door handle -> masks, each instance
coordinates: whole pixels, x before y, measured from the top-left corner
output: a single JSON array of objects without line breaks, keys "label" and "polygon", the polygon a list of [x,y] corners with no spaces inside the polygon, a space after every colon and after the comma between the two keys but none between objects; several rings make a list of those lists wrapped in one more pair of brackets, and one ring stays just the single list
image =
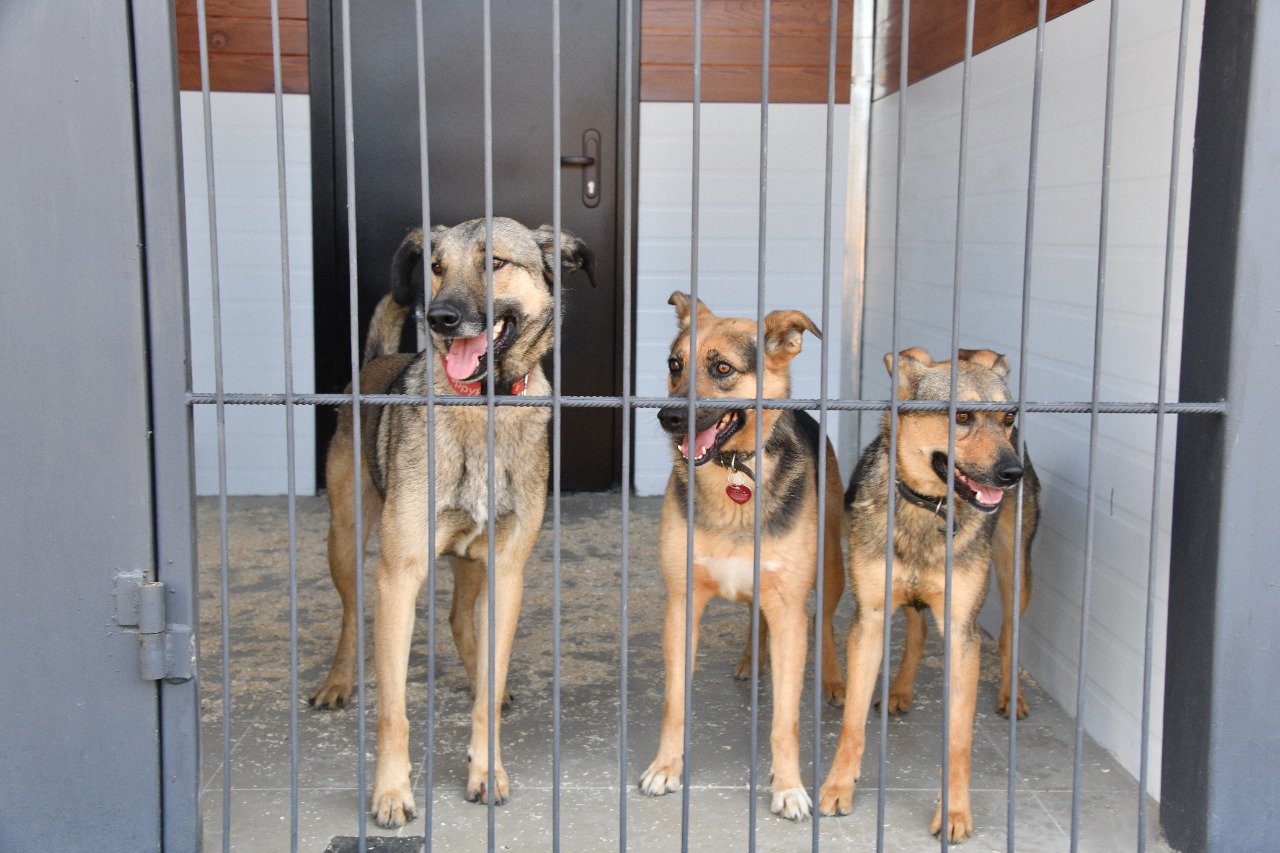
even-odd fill
[{"label": "door handle", "polygon": [[574,167],[582,169],[582,201],[585,207],[594,208],[600,203],[600,168],[599,163],[601,135],[598,130],[588,129],[582,136],[582,155],[565,155],[560,158],[561,167]]}]

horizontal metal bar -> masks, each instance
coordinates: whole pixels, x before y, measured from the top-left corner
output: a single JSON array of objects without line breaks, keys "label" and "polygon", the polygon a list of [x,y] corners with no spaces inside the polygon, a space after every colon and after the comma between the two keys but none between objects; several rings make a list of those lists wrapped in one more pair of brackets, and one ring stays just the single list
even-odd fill
[{"label": "horizontal metal bar", "polygon": [[[1169,403],[1118,401],[1097,403],[1096,411],[1105,414],[1155,414],[1162,410],[1165,414],[1227,414],[1227,402],[1173,402]],[[1086,414],[1095,411],[1092,402],[1028,402],[1023,410],[1017,400],[1005,402],[964,402],[963,410],[969,412],[1012,412]],[[886,400],[828,400],[792,398],[765,400],[764,408],[772,410],[818,410],[823,404],[830,411],[889,411],[890,403]],[[560,406],[575,408],[661,408],[674,404],[671,397],[560,396]],[[361,394],[357,398],[362,405],[427,405],[428,397],[420,395]],[[284,394],[223,394],[221,402],[227,405],[282,405],[287,402]],[[292,404],[322,406],[351,405],[351,394],[293,394]],[[534,396],[506,396],[494,399],[496,406],[535,407],[551,408],[553,398]],[[898,410],[903,412],[948,411],[948,401],[898,401]],[[435,396],[430,399],[438,406],[486,406],[485,397]],[[721,407],[746,407],[755,405],[755,400],[747,398],[698,398],[697,404]],[[218,402],[213,393],[189,393],[185,399],[188,405],[209,405]]]}]

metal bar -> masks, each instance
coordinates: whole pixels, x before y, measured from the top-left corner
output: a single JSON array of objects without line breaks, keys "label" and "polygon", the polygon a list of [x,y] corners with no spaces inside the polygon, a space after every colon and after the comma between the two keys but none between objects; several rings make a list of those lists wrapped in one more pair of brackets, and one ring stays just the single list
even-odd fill
[{"label": "metal bar", "polygon": [[275,118],[278,202],[279,207],[285,398],[289,591],[290,727],[290,850],[296,853],[298,846],[299,787],[298,602],[295,433],[292,338],[292,321],[290,281],[286,167],[284,157],[285,145],[284,134],[282,73],[278,0],[271,0],[270,5]]},{"label": "metal bar", "polygon": [[690,346],[688,408],[686,511],[686,576],[684,668],[685,686],[682,750],[684,758],[682,772],[681,853],[688,853],[689,840],[691,761],[692,682],[694,657],[692,647],[693,617],[694,527],[695,522],[694,489],[696,444],[697,386],[696,379],[698,300],[698,286],[700,178],[702,26],[702,0],[694,0],[694,44],[692,110],[692,183],[691,216]]},{"label": "metal bar", "polygon": [[222,785],[223,801],[222,824],[222,843],[224,851],[230,851],[230,726],[231,704],[230,677],[229,557],[228,537],[226,441],[220,283],[215,172],[212,126],[207,20],[205,0],[197,0],[197,19],[200,60],[204,137],[205,169],[210,251],[215,390],[214,396],[218,466],[220,577],[220,623],[222,650]]},{"label": "metal bar", "polygon": [[[903,219],[904,186],[903,175],[906,150],[906,122],[911,11],[911,0],[902,0],[900,45],[895,196],[891,339],[891,395],[888,402],[889,434],[888,450],[890,480],[897,481],[897,449],[899,414],[902,404],[899,399],[899,364],[901,313],[901,242]],[[893,600],[892,577],[896,515],[896,500],[891,497],[887,502],[882,643],[879,772],[877,801],[876,850],[881,853],[885,850],[886,792],[888,742],[889,670]]]},{"label": "metal bar", "polygon": [[[1028,174],[1023,266],[1018,385],[1018,439],[1017,452],[1020,460],[1026,460],[1026,392],[1028,372],[1028,344],[1031,310],[1030,287],[1032,268],[1043,76],[1044,39],[1047,16],[1047,0],[1038,0],[1033,86],[1028,162]],[[1019,648],[1021,616],[1021,582],[1023,570],[1024,485],[1020,481],[1016,491],[1014,549],[1012,587],[1010,678],[1012,690],[1009,709],[1008,786],[1006,840],[1008,853],[1016,853],[1016,815],[1018,698],[1020,691]]]},{"label": "metal bar", "polygon": [[562,106],[561,101],[561,13],[559,0],[552,0],[552,146],[550,164],[552,188],[554,262],[553,273],[553,372],[552,395],[553,563],[553,697],[552,815],[553,833],[553,851],[559,853],[561,828],[561,506],[562,414],[560,402],[562,374],[562,289],[561,232],[562,200],[560,167]]},{"label": "metal bar", "polygon": [[833,184],[835,87],[837,57],[839,0],[831,0],[828,52],[828,88],[826,110],[824,165],[822,284],[822,303],[819,329],[823,330],[819,343],[820,364],[819,379],[819,427],[816,482],[817,498],[817,547],[815,557],[814,658],[813,695],[813,776],[811,849],[818,853],[820,846],[820,812],[822,711],[823,705],[822,674],[824,661],[823,624],[825,599],[826,521],[826,490],[828,486],[826,456],[828,436],[828,388],[829,376],[828,353],[830,306],[832,208]]},{"label": "metal bar", "polygon": [[1181,157],[1181,137],[1190,9],[1190,0],[1182,0],[1176,70],[1166,231],[1161,330],[1157,382],[1157,412],[1155,426],[1152,496],[1148,550],[1147,599],[1144,626],[1144,640],[1138,806],[1137,852],[1145,853],[1147,841],[1147,793],[1149,782],[1150,722],[1154,647],[1155,589],[1158,578],[1159,517],[1163,458],[1168,354],[1177,217],[1177,203]]},{"label": "metal bar", "polygon": [[[759,164],[756,336],[756,392],[754,402],[754,450],[757,461],[756,470],[763,476],[763,387],[765,342],[764,329],[764,313],[767,249],[767,204],[768,198],[769,68],[771,0],[762,0],[762,37]],[[759,686],[760,580],[762,541],[762,490],[758,488],[756,498],[753,502],[753,576],[750,624],[751,672],[750,743],[748,850],[755,852],[757,838],[757,798],[759,743]]]},{"label": "metal bar", "polygon": [[487,409],[487,602],[487,722],[487,842],[490,853],[495,849],[496,794],[495,789],[496,716],[501,706],[500,697],[496,697],[496,523],[496,481],[495,448],[496,439],[495,374],[493,351],[493,336],[488,332],[494,328],[493,261],[493,178],[492,15],[491,0],[483,0],[483,117],[485,252],[486,303],[486,362],[487,366],[485,402]]},{"label": "metal bar", "polygon": [[632,282],[632,165],[633,149],[632,104],[634,96],[634,8],[631,0],[624,0],[624,79],[622,105],[623,114],[622,201],[623,217],[622,240],[623,340],[622,344],[621,417],[621,441],[623,450],[621,464],[621,525],[620,602],[619,765],[618,769],[619,835],[619,853],[627,852],[628,731],[629,615],[629,526],[631,483],[631,430],[633,414],[630,403],[632,372],[633,303]]},{"label": "metal bar", "polygon": [[367,783],[365,649],[364,614],[364,553],[362,467],[362,446],[360,402],[360,359],[356,222],[356,196],[355,177],[350,0],[341,0],[342,61],[347,209],[349,329],[349,349],[352,379],[349,398],[352,409],[353,469],[353,506],[354,518],[357,643],[357,771],[359,798],[358,819],[358,841],[361,851],[365,849],[367,830],[367,809],[363,806]]},{"label": "metal bar", "polygon": [[[1084,735],[1084,716],[1087,681],[1086,677],[1094,544],[1095,536],[1094,513],[1096,502],[1094,486],[1095,482],[1099,419],[1099,412],[1096,405],[1091,409],[1087,475],[1084,555],[1081,606],[1081,626],[1079,647],[1070,843],[1072,853],[1079,849],[1079,835]],[[1102,159],[1098,264],[1092,373],[1092,400],[1097,404],[1100,394],[1103,318],[1104,314],[1113,128],[1118,25],[1120,0],[1111,0]]]},{"label": "metal bar", "polygon": [[943,631],[943,659],[942,780],[940,810],[941,825],[939,833],[941,850],[945,853],[949,849],[950,761],[952,704],[951,699],[953,653],[952,640],[954,628],[952,614],[954,557],[956,420],[958,405],[959,319],[960,312],[965,213],[964,207],[967,178],[967,161],[975,5],[975,0],[967,0],[960,121],[956,217],[950,350],[950,387],[948,411],[948,454]]},{"label": "metal bar", "polygon": [[426,850],[430,850],[434,824],[435,800],[433,794],[435,775],[435,598],[437,561],[435,555],[435,352],[426,323],[426,308],[431,293],[426,271],[431,262],[431,197],[430,164],[426,118],[426,19],[421,0],[415,0],[413,7],[417,29],[417,133],[422,187],[422,251],[424,255],[424,282],[422,286],[422,310],[417,317],[417,339],[426,349],[426,357],[422,361],[426,374],[426,472],[426,599],[429,603],[426,613],[426,757],[422,765],[422,785],[425,802],[422,808],[422,833]]}]

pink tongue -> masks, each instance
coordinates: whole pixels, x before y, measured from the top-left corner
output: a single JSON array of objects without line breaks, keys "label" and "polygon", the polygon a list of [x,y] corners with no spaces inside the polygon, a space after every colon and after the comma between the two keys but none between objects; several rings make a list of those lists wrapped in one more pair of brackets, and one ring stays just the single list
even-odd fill
[{"label": "pink tongue", "polygon": [[[697,450],[694,455],[696,458],[700,452],[712,446],[714,442],[718,429],[718,424],[713,424],[711,427],[696,434],[695,438],[695,442]],[[689,455],[688,450],[688,438],[687,435],[680,445],[681,452],[687,459]]]},{"label": "pink tongue", "polygon": [[456,381],[466,380],[476,372],[480,357],[485,355],[488,341],[488,336],[483,334],[472,338],[458,338],[454,339],[444,360],[447,374],[452,379]]},{"label": "pink tongue", "polygon": [[1003,492],[999,489],[981,485],[970,481],[969,484],[975,491],[979,501],[986,505],[991,506],[998,505],[1001,501],[1003,497]]}]

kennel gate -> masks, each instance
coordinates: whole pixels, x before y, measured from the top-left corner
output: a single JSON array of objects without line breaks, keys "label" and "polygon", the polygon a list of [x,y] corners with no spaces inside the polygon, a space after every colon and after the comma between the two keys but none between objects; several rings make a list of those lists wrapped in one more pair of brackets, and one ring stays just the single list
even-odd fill
[{"label": "kennel gate", "polygon": [[[1227,10],[1209,3],[1206,13],[1186,294],[1192,334],[1184,335],[1183,397],[1201,402],[1104,403],[1095,396],[1088,402],[1030,403],[1019,393],[1017,411],[1079,411],[1095,420],[1102,414],[1129,412],[1185,414],[1178,449],[1178,479],[1192,487],[1176,489],[1171,605],[1187,618],[1170,622],[1169,704],[1165,754],[1179,762],[1175,772],[1166,764],[1164,828],[1189,849],[1260,849],[1268,826],[1250,809],[1275,800],[1277,773],[1268,760],[1276,741],[1273,711],[1264,702],[1237,708],[1230,732],[1211,725],[1236,695],[1248,696],[1258,683],[1276,683],[1274,678],[1258,678],[1250,651],[1269,622],[1260,619],[1246,634],[1241,625],[1273,606],[1276,593],[1266,570],[1276,534],[1264,513],[1258,460],[1267,460],[1266,420],[1277,412],[1271,369],[1244,369],[1259,353],[1274,355],[1274,315],[1277,297],[1265,285],[1276,269],[1277,250],[1267,228],[1275,219],[1276,163],[1267,157],[1267,134],[1276,119],[1276,46],[1280,46],[1280,13],[1269,7]],[[245,404],[282,405],[291,420],[296,406],[336,405],[353,399],[339,395],[251,395],[226,392],[219,373],[214,392],[192,390],[182,367],[187,356],[185,294],[168,286],[181,281],[177,205],[180,180],[174,167],[173,116],[147,95],[159,95],[163,104],[172,104],[172,14],[167,35],[156,24],[158,16],[136,15],[133,23],[134,73],[138,88],[138,155],[144,190],[142,217],[148,248],[146,277],[149,283],[156,503],[157,575],[184,595],[192,580],[181,576],[191,560],[190,405],[213,405],[218,412],[220,431],[225,406]],[[191,849],[199,835],[199,801],[192,791],[196,771],[193,736],[199,716],[190,686],[163,685],[160,689],[162,711],[165,847]],[[624,390],[619,398],[530,400],[517,403],[552,407],[601,406],[620,408],[624,413],[661,406],[666,400],[637,398],[630,393],[630,346],[624,346]],[[631,784],[626,747],[626,630],[622,634],[623,675],[619,682],[623,738],[619,752],[620,847],[626,848],[626,794]],[[813,407],[821,412],[902,409],[897,403],[833,398],[824,393],[819,400],[793,401],[787,408]],[[630,3],[624,15],[627,93],[632,96],[636,8]],[[293,729],[297,728],[296,612],[291,613]],[[225,485],[220,491],[224,603],[228,565]],[[622,285],[630,302],[631,243],[625,240]],[[628,146],[620,192],[631,191],[630,133],[622,135]],[[217,312],[217,226],[210,232]],[[696,295],[697,203],[691,229],[696,271],[689,285]],[[763,76],[762,123],[768,123],[768,70]],[[289,283],[287,251],[282,251],[282,277],[286,306]],[[1104,205],[1100,252],[1105,255],[1106,174],[1104,153]],[[396,404],[419,401],[359,396],[360,401]],[[366,836],[363,805],[356,805],[360,841]],[[975,3],[968,3],[966,30],[971,44]],[[223,667],[223,707],[229,707],[230,681]],[[358,329],[351,330],[353,368],[359,350]],[[489,806],[489,847],[493,850],[493,806]],[[628,493],[621,494],[624,542]],[[224,714],[224,760],[229,759],[226,731],[230,714]],[[1038,40],[1043,34],[1046,3],[1041,2]],[[813,846],[819,847],[819,820],[813,820]],[[291,815],[296,845],[297,807],[296,794]],[[424,220],[429,222],[429,196],[424,187]],[[432,399],[427,406],[457,404],[461,401]],[[632,429],[629,416],[623,418],[624,442]],[[683,792],[687,844],[688,785]],[[765,404],[758,399],[741,402],[760,411]],[[213,161],[208,157],[208,183],[214,186]],[[466,404],[502,405],[491,397]],[[699,103],[695,54],[695,122]],[[430,805],[422,823],[430,839]],[[753,681],[753,718],[760,693]],[[279,74],[279,31],[273,40]],[[359,768],[361,790],[366,790],[363,760]],[[624,334],[629,342],[632,325],[627,317]],[[1206,671],[1212,680],[1209,690],[1202,689]],[[553,446],[559,454],[558,430],[553,430]],[[750,797],[754,831],[756,796]],[[904,19],[909,20],[910,0],[903,5]],[[904,61],[902,93],[908,94]],[[208,120],[207,66],[204,93]],[[558,176],[558,159],[547,167]],[[551,510],[558,515],[558,489]],[[907,55],[906,25],[901,52]],[[629,233],[634,224],[628,216],[624,229]],[[758,285],[762,300],[765,284],[762,275]],[[224,648],[228,621],[223,611]],[[1100,262],[1099,292],[1105,283]],[[230,813],[224,798],[224,826]],[[963,156],[959,192],[963,196]],[[753,747],[752,774],[758,762]],[[351,228],[358,212],[350,210]],[[966,49],[966,71],[972,54]],[[1086,578],[1090,540],[1086,545]],[[762,215],[761,235],[768,226]],[[815,726],[820,715],[815,702]]]}]

